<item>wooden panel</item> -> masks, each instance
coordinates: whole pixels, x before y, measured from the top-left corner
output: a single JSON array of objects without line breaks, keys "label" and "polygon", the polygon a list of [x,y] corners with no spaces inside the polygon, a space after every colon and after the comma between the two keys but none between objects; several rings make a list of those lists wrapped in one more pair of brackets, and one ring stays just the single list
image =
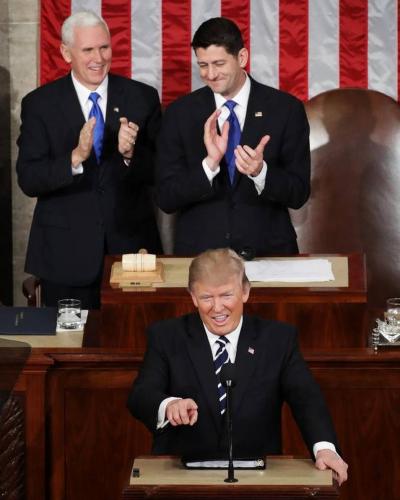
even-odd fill
[{"label": "wooden panel", "polygon": [[[341,487],[340,499],[359,499],[397,498],[400,486],[400,449],[397,442],[400,431],[400,353],[380,353],[376,355],[372,354],[361,357],[342,355],[342,357],[328,357],[324,359],[311,356],[308,360],[314,376],[321,386],[331,412],[337,433],[342,455],[349,465],[349,481]],[[305,450],[300,434],[289,412],[286,407],[284,418],[284,453],[304,454]]]},{"label": "wooden panel", "polygon": [[[292,287],[284,288],[264,287],[251,289],[249,301],[245,306],[245,312],[270,319],[276,319],[297,325],[300,332],[300,343],[302,347],[364,347],[368,345],[364,258],[359,254],[352,254],[348,256],[349,266],[349,286],[341,288],[322,288],[314,287],[300,288]],[[96,330],[101,332],[100,336],[87,335],[85,341],[86,346],[145,348],[146,342],[145,333],[148,326],[153,322],[195,311],[190,296],[185,288],[161,288],[151,292],[127,292],[111,288],[108,282],[110,267],[119,256],[107,256],[102,287],[102,307]]]},{"label": "wooden panel", "polygon": [[[127,482],[133,457],[150,453],[150,434],[129,415],[125,407],[128,392],[141,360],[141,355],[108,349],[89,354],[88,350],[71,354],[52,353],[56,369],[49,375],[49,417],[51,463],[49,463],[51,499],[77,500],[91,498],[98,500],[118,498]],[[346,500],[362,498],[395,498],[400,488],[400,450],[397,443],[400,430],[400,353],[396,351],[380,352],[376,355],[370,349],[344,349],[334,351],[310,350],[305,352],[305,356],[326,397],[336,427],[343,456],[350,466],[348,482],[340,489],[340,498]],[[286,410],[283,421],[284,454],[305,456],[307,452],[292,418]]]},{"label": "wooden panel", "polygon": [[92,498],[108,500],[118,498],[129,474],[132,462],[136,454],[150,453],[151,437],[142,424],[133,419],[126,408],[128,393],[137,371],[132,355],[128,364],[126,355],[79,356],[79,364],[73,361],[74,369],[69,365],[70,355],[65,358],[61,355],[57,357],[57,369],[49,379],[50,445],[52,456],[50,479],[51,498],[76,500]]},{"label": "wooden panel", "polygon": [[26,478],[26,500],[43,500],[46,496],[46,468],[45,459],[46,437],[45,408],[46,386],[45,384],[46,374],[52,363],[52,359],[39,351],[31,354],[22,373],[19,377],[14,390],[19,395],[23,398],[23,402],[25,414],[25,456]]}]

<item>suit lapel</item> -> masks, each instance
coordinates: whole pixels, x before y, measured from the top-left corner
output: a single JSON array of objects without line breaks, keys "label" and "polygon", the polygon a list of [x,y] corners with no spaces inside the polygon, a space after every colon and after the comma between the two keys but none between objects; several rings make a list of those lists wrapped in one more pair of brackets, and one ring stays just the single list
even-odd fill
[{"label": "suit lapel", "polygon": [[235,363],[237,376],[237,383],[233,391],[233,413],[239,412],[242,400],[252,379],[254,371],[256,367],[259,353],[257,348],[259,331],[255,327],[254,321],[253,319],[244,315],[242,327],[239,338]]},{"label": "suit lapel", "polygon": [[187,332],[187,349],[195,371],[199,381],[201,389],[207,402],[208,408],[218,432],[220,431],[221,425],[221,417],[219,413],[219,403],[217,389],[217,382],[215,374],[212,354],[208,340],[203,325],[199,316],[196,314],[189,317]]},{"label": "suit lapel", "polygon": [[265,125],[265,118],[268,113],[268,106],[269,96],[266,87],[263,87],[251,78],[251,87],[244,126],[243,129],[241,139],[241,145],[246,144],[253,148],[257,146],[262,136],[266,134]]},{"label": "suit lapel", "polygon": [[60,104],[60,115],[64,115],[64,121],[72,130],[74,134],[76,134],[78,140],[79,133],[85,122],[85,118],[82,111],[72,80],[70,73],[60,81],[61,85],[58,87],[59,91],[59,96],[58,101]]},{"label": "suit lapel", "polygon": [[121,112],[124,108],[124,91],[123,87],[119,84],[118,80],[111,74],[109,74],[109,79],[107,93],[107,105],[105,125],[105,133],[108,135],[118,132],[120,124],[119,121]]}]

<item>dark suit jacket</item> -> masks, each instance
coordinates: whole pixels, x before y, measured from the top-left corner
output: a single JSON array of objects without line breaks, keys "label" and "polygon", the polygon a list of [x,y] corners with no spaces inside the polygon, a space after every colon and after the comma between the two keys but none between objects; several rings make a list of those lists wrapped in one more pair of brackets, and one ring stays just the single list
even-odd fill
[{"label": "dark suit jacket", "polygon": [[[203,325],[197,313],[157,323],[149,329],[148,346],[143,365],[130,393],[128,404],[131,413],[145,424],[154,435],[153,452],[157,454],[179,454],[211,458],[225,454],[227,447],[223,421],[218,412],[218,402],[217,385],[211,350]],[[330,417],[319,388],[307,367],[299,351],[294,327],[273,321],[267,321],[245,315],[239,339],[235,365],[237,384],[233,391],[234,454],[238,457],[281,453],[281,408],[284,401],[288,401],[309,450],[318,441],[337,442]],[[193,426],[168,426],[156,432],[157,413],[160,403],[169,396],[194,399],[198,405],[198,422]]]},{"label": "dark suit jacket", "polygon": [[215,100],[212,91],[206,86],[176,101],[167,108],[163,121],[159,142],[157,166],[157,181],[158,203],[161,209],[168,213],[178,212],[174,254],[196,254],[209,248],[230,247],[238,251],[249,246],[256,255],[287,254],[297,253],[296,235],[289,216],[288,208],[300,208],[308,199],[310,187],[309,125],[302,103],[293,96],[252,81],[246,117],[240,144],[255,148],[263,135],[269,134],[271,138],[264,151],[264,158],[268,166],[265,188],[259,197],[252,180],[236,171],[236,180],[232,188],[229,181],[225,161],[222,161],[220,173],[215,177],[211,186],[202,167],[202,161],[207,155],[203,139],[205,121],[215,109]]},{"label": "dark suit jacket", "polygon": [[[19,152],[17,164],[18,182],[24,193],[37,199],[27,252],[26,271],[51,281],[68,285],[88,285],[95,279],[101,268],[104,253],[120,253],[135,252],[143,246],[152,252],[160,252],[160,243],[148,189],[153,180],[153,157],[155,153],[155,139],[160,123],[160,104],[156,90],[144,84],[110,74],[109,79],[103,155],[101,163],[97,164],[93,150],[89,159],[84,162],[84,174],[73,176],[71,169],[71,152],[77,146],[80,131],[85,121],[70,75],[36,89],[23,99],[21,114],[22,123],[20,136],[18,140]],[[127,167],[118,151],[119,118],[124,116],[138,124],[140,128],[131,165]]]}]

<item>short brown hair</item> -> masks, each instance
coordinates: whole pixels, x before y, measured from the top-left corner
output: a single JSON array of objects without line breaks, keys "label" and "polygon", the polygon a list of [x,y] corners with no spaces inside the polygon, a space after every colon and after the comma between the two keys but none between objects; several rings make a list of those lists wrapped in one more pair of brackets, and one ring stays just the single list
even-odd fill
[{"label": "short brown hair", "polygon": [[189,268],[188,289],[191,291],[195,282],[202,281],[213,284],[218,285],[222,284],[236,274],[241,281],[243,287],[251,287],[245,272],[245,267],[243,259],[234,251],[228,248],[221,248],[208,250],[202,253],[192,260]]}]

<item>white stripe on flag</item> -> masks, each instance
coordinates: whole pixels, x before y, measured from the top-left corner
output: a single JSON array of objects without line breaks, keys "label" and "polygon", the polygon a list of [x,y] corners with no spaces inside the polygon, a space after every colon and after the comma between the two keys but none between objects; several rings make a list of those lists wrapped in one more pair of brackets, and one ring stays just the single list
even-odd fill
[{"label": "white stripe on flag", "polygon": [[93,11],[99,15],[101,15],[102,10],[101,8],[102,4],[102,0],[72,0],[71,3],[71,12],[72,14],[79,11],[84,10],[89,10]]},{"label": "white stripe on flag", "polygon": [[132,77],[143,82],[151,85],[157,89],[161,99],[162,83],[162,35],[161,31],[162,27],[162,5],[160,0],[132,0],[131,4],[132,18],[131,23],[132,57]]},{"label": "white stripe on flag", "polygon": [[339,0],[325,0],[322,2],[319,0],[309,0],[309,73],[308,77],[309,87],[309,98],[325,91],[339,87]]},{"label": "white stripe on flag", "polygon": [[250,14],[250,73],[257,80],[265,84],[278,88],[279,86],[279,0],[271,0],[267,2],[255,0],[251,1]]},{"label": "white stripe on flag", "polygon": [[[208,19],[215,17],[219,17],[221,14],[221,6],[219,1],[213,0],[205,0],[201,1],[197,0],[192,0],[191,7],[191,40],[195,32],[200,25],[201,24]],[[200,78],[200,77],[196,58],[193,51],[191,51],[192,73],[192,90],[195,90],[205,85]]]},{"label": "white stripe on flag", "polygon": [[397,83],[398,76],[397,51],[397,45],[398,35],[397,28],[398,16],[397,1],[393,0],[369,0],[368,8],[368,88],[380,91],[396,99],[398,98]]}]

